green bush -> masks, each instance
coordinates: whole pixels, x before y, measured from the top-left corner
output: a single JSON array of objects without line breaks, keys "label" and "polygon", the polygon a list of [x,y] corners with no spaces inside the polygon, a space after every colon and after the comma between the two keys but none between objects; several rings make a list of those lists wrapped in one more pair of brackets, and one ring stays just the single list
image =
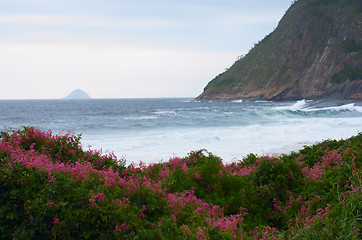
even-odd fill
[{"label": "green bush", "polygon": [[69,134],[53,136],[51,132],[44,132],[31,127],[21,130],[1,134],[0,151],[0,239],[261,239],[328,239],[361,239],[361,230],[362,134],[341,141],[329,140],[287,155],[258,157],[252,153],[241,161],[226,164],[218,157],[204,150],[196,151],[183,158],[173,158],[166,162],[147,165],[143,164],[125,166],[124,160],[120,161],[113,155],[102,155],[100,151],[83,150],[80,143],[80,136]]},{"label": "green bush", "polygon": [[339,83],[343,81],[349,80],[352,81],[357,80],[361,80],[362,78],[362,68],[349,68],[347,67],[345,68],[339,72],[333,75],[331,79],[331,82],[335,83]]}]

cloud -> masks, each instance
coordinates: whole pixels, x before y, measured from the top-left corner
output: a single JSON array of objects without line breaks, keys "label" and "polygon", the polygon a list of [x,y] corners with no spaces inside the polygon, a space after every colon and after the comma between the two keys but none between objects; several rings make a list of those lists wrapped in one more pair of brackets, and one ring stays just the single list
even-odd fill
[{"label": "cloud", "polygon": [[[112,0],[103,2],[90,0],[82,8],[79,4],[83,1],[75,1],[71,9],[65,7],[71,4],[69,0],[45,4],[30,4],[26,11],[19,11],[15,14],[0,15],[0,24],[2,36],[0,43],[19,43],[26,44],[30,43],[47,44],[127,44],[136,42],[140,44],[149,43],[163,45],[170,45],[187,48],[214,50],[238,50],[242,52],[250,48],[253,44],[272,31],[277,25],[282,13],[281,8],[273,6],[266,10],[263,8],[257,9],[254,3],[243,7],[241,3],[230,1],[197,1],[187,1],[171,2],[163,0],[151,1],[118,1]],[[49,14],[57,11],[60,14]],[[18,14],[26,12],[31,14]]]},{"label": "cloud", "polygon": [[225,19],[228,22],[233,24],[234,25],[250,25],[269,24],[275,22],[276,22],[280,19],[281,19],[280,13],[276,12],[268,12],[264,13],[259,13],[236,15],[226,16]]},{"label": "cloud", "polygon": [[3,69],[0,73],[2,92],[1,98],[60,98],[77,88],[83,89],[93,97],[104,98],[137,97],[194,97],[201,93],[204,86],[215,76],[233,63],[237,54],[233,52],[201,51],[182,49],[175,49],[136,45],[132,47],[89,45],[85,46],[57,45],[2,45],[1,49],[0,64]]},{"label": "cloud", "polygon": [[[244,0],[236,1],[204,0],[196,1],[137,0],[133,1],[65,0],[11,0],[0,9],[0,64],[1,98],[61,98],[77,87],[86,91],[93,97],[162,97],[195,96],[201,93],[203,88],[210,80],[232,64],[238,56],[246,52],[252,44],[270,32],[282,15],[283,11],[276,1],[264,1],[249,3]],[[267,6],[259,6],[261,2]]]},{"label": "cloud", "polygon": [[0,16],[0,24],[13,25],[24,25],[57,26],[77,27],[77,26],[100,27],[125,28],[165,28],[174,27],[175,23],[168,21],[157,19],[124,19],[126,20],[118,19],[109,19],[105,17],[97,16],[85,16],[57,15],[26,14],[24,15],[6,15]]}]

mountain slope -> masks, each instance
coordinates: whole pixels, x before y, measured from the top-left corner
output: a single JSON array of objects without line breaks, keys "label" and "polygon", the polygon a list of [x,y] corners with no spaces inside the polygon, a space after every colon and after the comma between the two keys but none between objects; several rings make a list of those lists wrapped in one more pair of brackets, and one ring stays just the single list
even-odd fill
[{"label": "mountain slope", "polygon": [[269,100],[283,100],[309,98],[313,99],[331,97],[345,99],[362,99],[362,2],[358,0],[300,0],[294,2],[283,17],[275,30],[261,41],[244,57],[236,62],[226,71],[210,81],[198,99],[262,98]]}]

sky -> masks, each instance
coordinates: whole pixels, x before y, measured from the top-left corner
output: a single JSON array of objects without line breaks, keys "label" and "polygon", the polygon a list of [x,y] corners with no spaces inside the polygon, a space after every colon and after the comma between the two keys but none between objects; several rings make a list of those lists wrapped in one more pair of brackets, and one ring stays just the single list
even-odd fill
[{"label": "sky", "polygon": [[0,99],[54,99],[63,98],[75,89],[81,89],[86,92],[93,98],[139,98],[194,97],[200,95],[208,82],[235,62],[239,56],[245,54],[260,40],[275,29],[278,23],[291,4],[292,0],[172,0],[6,0],[0,0]]}]

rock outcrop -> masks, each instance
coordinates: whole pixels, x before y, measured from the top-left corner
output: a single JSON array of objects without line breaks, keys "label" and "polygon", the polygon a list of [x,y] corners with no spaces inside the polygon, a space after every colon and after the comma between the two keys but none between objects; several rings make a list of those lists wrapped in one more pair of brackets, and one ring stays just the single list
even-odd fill
[{"label": "rock outcrop", "polygon": [[226,71],[210,81],[198,99],[225,99],[248,98],[259,98],[269,100],[284,100],[330,98],[362,100],[362,0],[299,0],[294,2],[285,14],[274,31],[268,35],[261,41],[246,55],[235,63]]},{"label": "rock outcrop", "polygon": [[82,90],[78,89],[75,90],[67,96],[62,99],[90,99],[90,97],[87,93]]}]

